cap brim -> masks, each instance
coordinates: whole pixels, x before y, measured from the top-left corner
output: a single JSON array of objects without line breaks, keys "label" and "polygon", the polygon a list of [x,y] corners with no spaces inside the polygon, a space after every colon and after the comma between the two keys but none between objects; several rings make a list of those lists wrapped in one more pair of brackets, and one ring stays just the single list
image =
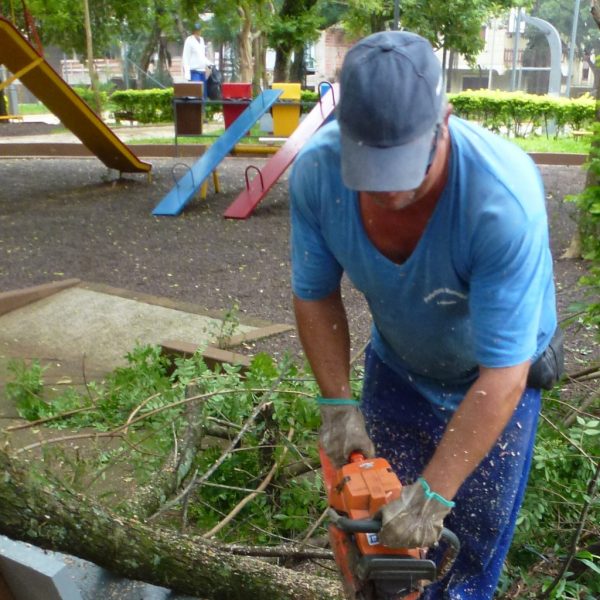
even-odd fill
[{"label": "cap brim", "polygon": [[425,176],[432,147],[434,130],[433,129],[405,145],[382,148],[370,146],[353,140],[341,131],[341,155],[342,177],[345,186],[353,190],[366,191],[380,191],[384,192],[413,190],[419,187]]}]

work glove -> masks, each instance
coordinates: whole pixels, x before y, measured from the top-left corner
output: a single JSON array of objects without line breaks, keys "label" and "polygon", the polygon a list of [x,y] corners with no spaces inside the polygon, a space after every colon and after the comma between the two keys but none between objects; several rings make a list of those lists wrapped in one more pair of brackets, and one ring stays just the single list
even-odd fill
[{"label": "work glove", "polygon": [[318,402],[320,406],[321,416],[320,443],[323,449],[335,467],[339,468],[348,462],[350,454],[354,451],[359,451],[367,457],[374,456],[374,446],[366,431],[365,422],[357,401],[341,399],[327,399],[319,398]]},{"label": "work glove", "polygon": [[454,502],[448,501],[438,494],[431,491],[428,484],[422,477],[415,484],[403,487],[400,498],[384,506],[379,512],[382,519],[382,525],[379,535],[379,540],[384,546],[407,548],[420,548],[433,546],[439,539],[442,532],[444,519],[454,506]]}]

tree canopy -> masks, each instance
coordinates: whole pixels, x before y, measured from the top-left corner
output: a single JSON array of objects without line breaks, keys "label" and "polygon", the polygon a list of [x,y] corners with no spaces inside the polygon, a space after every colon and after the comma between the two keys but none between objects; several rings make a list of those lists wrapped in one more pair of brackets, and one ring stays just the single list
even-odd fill
[{"label": "tree canopy", "polygon": [[[434,0],[424,3],[419,0],[401,0],[400,5],[400,27],[415,32],[428,39],[435,48],[444,48],[464,55],[467,60],[473,61],[484,45],[481,29],[491,16],[497,15],[517,4],[514,0]],[[349,31],[357,37],[388,28],[393,20],[394,0],[347,0],[348,10],[343,20]]]},{"label": "tree canopy", "polygon": [[[252,65],[259,58],[253,56],[252,42],[262,36],[277,53],[277,79],[287,78],[292,52],[301,55],[305,45],[317,38],[320,30],[336,22],[342,22],[351,37],[357,37],[392,27],[394,0],[348,0],[332,3],[321,0],[238,0],[231,2],[177,0],[90,0],[90,14],[95,49],[98,54],[104,54],[124,41],[132,48],[133,58],[145,68],[152,53],[157,51],[161,40],[182,42],[201,13],[213,13],[213,20],[205,31],[205,37],[216,44],[231,43],[239,60],[239,69],[243,80],[251,79]],[[400,27],[422,34],[436,47],[456,51],[472,61],[483,46],[481,28],[490,17],[514,6],[516,0],[432,0],[426,3],[415,0],[403,0],[400,4]],[[29,0],[29,8],[36,21],[43,43],[59,45],[63,50],[82,53],[86,50],[82,0]],[[560,0],[538,0],[535,10],[557,24],[560,30],[567,33],[570,10],[562,6]],[[586,17],[580,31],[580,46],[592,45],[590,18]],[[8,15],[8,1],[0,3]]]}]

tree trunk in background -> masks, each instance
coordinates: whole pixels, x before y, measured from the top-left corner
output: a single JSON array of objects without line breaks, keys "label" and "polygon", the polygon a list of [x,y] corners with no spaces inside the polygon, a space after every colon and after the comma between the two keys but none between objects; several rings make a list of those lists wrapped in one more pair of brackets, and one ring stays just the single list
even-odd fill
[{"label": "tree trunk in background", "polygon": [[289,81],[292,82],[300,83],[304,86],[306,66],[305,65],[305,50],[303,44],[298,47],[294,49],[294,59],[291,66],[290,70]]},{"label": "tree trunk in background", "polygon": [[151,59],[159,42],[161,34],[161,28],[158,22],[155,21],[153,28],[141,54],[139,67],[143,73],[138,72],[137,80],[138,80],[137,88],[141,89],[145,87],[146,79],[145,75],[148,71]]},{"label": "tree trunk in background", "polygon": [[452,81],[455,64],[455,58],[456,54],[454,50],[450,50],[448,54],[448,64],[447,68],[446,79],[447,83],[446,88],[447,93],[451,92]]},{"label": "tree trunk in background", "polygon": [[259,94],[262,89],[266,89],[268,85],[266,82],[266,52],[263,34],[254,36],[253,45],[253,52],[254,60],[253,77],[252,82],[254,95]]},{"label": "tree trunk in background", "polygon": [[93,107],[100,117],[102,108],[99,86],[99,81],[94,62],[94,57],[92,35],[88,0],[83,0],[84,12],[84,23],[86,43],[86,48],[88,68],[92,90],[94,94],[95,104],[96,106]]},{"label": "tree trunk in background", "polygon": [[251,15],[242,7],[237,7],[242,18],[242,27],[238,35],[238,40],[240,63],[240,82],[253,82],[253,67],[252,44],[252,28]]},{"label": "tree trunk in background", "polygon": [[[290,81],[303,82],[303,69],[299,78],[297,76],[300,68],[297,64],[294,72],[294,65],[291,65],[291,55],[294,50],[297,56],[298,49],[293,46],[298,40],[290,39],[288,40],[281,40],[276,46],[276,54],[273,78],[273,82],[286,82]],[[283,4],[279,12],[279,18],[283,20],[297,18],[311,10],[318,0],[284,0]]]},{"label": "tree trunk in background", "polygon": [[[3,90],[0,90],[0,115],[6,115],[8,114],[7,109],[7,104],[6,97],[3,88]],[[2,120],[0,123],[7,123],[7,121]],[[0,84],[4,82],[3,81],[0,77]]]},{"label": "tree trunk in background", "polygon": [[224,46],[221,42],[219,45],[218,51],[219,55],[219,61],[218,68],[222,75],[224,73],[225,65],[224,50]]},{"label": "tree trunk in background", "polygon": [[302,574],[255,559],[232,554],[215,544],[193,537],[179,534],[154,526],[147,526],[137,520],[119,516],[85,497],[54,483],[33,478],[27,464],[19,462],[0,448],[0,532],[11,538],[32,543],[40,547],[68,553],[93,562],[119,575],[169,588],[181,593],[213,600],[240,600],[250,598],[267,598],[271,600],[338,600],[342,597],[339,585],[334,581]]},{"label": "tree trunk in background", "polygon": [[278,47],[276,50],[275,65],[273,73],[273,81],[279,83],[287,82],[289,78],[289,74],[291,50],[283,47]]}]

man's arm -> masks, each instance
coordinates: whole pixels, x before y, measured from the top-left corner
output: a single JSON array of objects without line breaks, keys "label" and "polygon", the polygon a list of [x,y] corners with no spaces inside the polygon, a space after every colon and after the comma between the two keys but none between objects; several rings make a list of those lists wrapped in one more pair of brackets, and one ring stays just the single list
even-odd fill
[{"label": "man's arm", "polygon": [[464,481],[479,464],[496,443],[518,404],[526,384],[529,361],[516,366],[505,368],[480,368],[480,375],[470,389],[449,423],[433,457],[425,469],[419,481],[404,488],[400,498],[383,507],[380,540],[383,544],[394,547],[427,547],[435,543],[441,535],[444,519],[455,504],[451,501]]},{"label": "man's arm", "polygon": [[298,331],[303,348],[324,397],[331,398],[351,398],[349,381],[350,343],[348,322],[339,287],[335,292],[320,300],[302,300],[294,295],[293,301]]},{"label": "man's arm", "polygon": [[353,451],[360,451],[366,456],[373,456],[375,451],[372,443],[367,433],[363,416],[357,403],[345,401],[351,399],[349,376],[350,347],[348,323],[339,287],[335,292],[320,300],[306,301],[294,296],[294,306],[299,334],[305,352],[324,398],[320,403],[321,422],[320,437],[321,446],[335,467],[342,466]]},{"label": "man's arm", "polygon": [[464,481],[485,457],[495,444],[513,414],[525,389],[530,362],[528,361],[515,366],[504,368],[490,368],[480,367],[480,375],[469,390],[449,423],[433,457],[425,469],[422,475],[432,490],[449,500],[453,498]]},{"label": "man's arm", "polygon": [[189,37],[185,39],[182,55],[182,64],[181,62],[182,69],[182,73],[185,80],[190,80],[190,72],[189,63],[190,55],[189,57],[190,51],[190,46]]}]

